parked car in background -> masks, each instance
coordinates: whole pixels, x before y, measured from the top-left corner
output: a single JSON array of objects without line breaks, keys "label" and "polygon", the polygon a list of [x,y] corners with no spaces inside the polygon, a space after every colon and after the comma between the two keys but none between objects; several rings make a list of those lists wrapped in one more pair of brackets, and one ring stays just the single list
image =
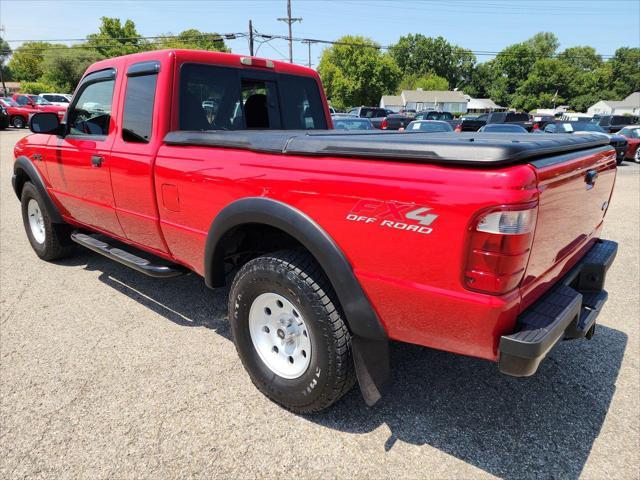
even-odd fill
[{"label": "parked car in background", "polygon": [[532,131],[534,123],[532,122],[529,114],[520,112],[494,112],[490,114],[489,113],[486,123],[489,124],[508,123],[520,125],[528,131]]},{"label": "parked car in background", "polygon": [[592,121],[598,125],[607,133],[613,133],[617,132],[626,126],[631,125],[637,123],[638,119],[637,117],[622,115],[603,115],[605,116],[594,117]]},{"label": "parked car in background", "polygon": [[449,123],[445,121],[431,120],[415,120],[409,123],[405,131],[417,131],[431,133],[440,133],[453,132],[453,129]]},{"label": "parked car in background", "polygon": [[381,125],[383,129],[388,130],[398,130],[403,129],[414,120],[414,115],[410,113],[393,113],[388,115]]},{"label": "parked car in background", "polygon": [[2,130],[6,129],[9,125],[9,115],[5,107],[1,104],[0,105],[0,130]]},{"label": "parked car in background", "polygon": [[70,102],[71,102],[72,96],[68,94],[56,93],[40,93],[39,96],[43,98],[52,104],[55,105],[68,107]]},{"label": "parked car in background", "polygon": [[580,135],[589,134],[597,134],[606,136],[609,138],[610,144],[616,151],[616,160],[618,164],[621,164],[625,157],[625,153],[627,149],[627,139],[621,135],[606,133],[599,125],[589,122],[576,122],[556,121],[555,123],[549,124],[544,128],[544,133],[553,133],[576,134]]},{"label": "parked car in background", "polygon": [[375,128],[386,129],[386,124],[383,123],[387,117],[387,113],[385,109],[377,107],[370,107],[363,106],[359,107],[355,107],[349,110],[348,113],[362,118],[368,118],[372,123]]},{"label": "parked car in background", "polygon": [[443,111],[422,111],[415,114],[414,120],[434,120],[447,121],[454,120],[454,116],[452,113]]},{"label": "parked car in background", "polygon": [[347,116],[340,116],[334,115],[332,117],[333,125],[334,129],[339,130],[347,130],[351,131],[360,130],[375,130],[370,120],[366,118],[353,117]]},{"label": "parked car in background", "polygon": [[11,98],[5,97],[0,99],[0,103],[4,108],[8,114],[9,118],[9,124],[16,128],[22,128],[26,127],[31,116],[35,113],[33,109],[19,106],[20,105]]},{"label": "parked car in background", "polygon": [[640,163],[640,124],[635,126],[629,126],[622,129],[618,132],[619,135],[625,137],[628,143],[627,149],[625,152],[625,158]]},{"label": "parked car in background", "polygon": [[482,114],[480,115],[471,117],[467,116],[461,117],[459,125],[456,127],[456,131],[461,132],[466,132],[477,131],[485,125],[486,125],[489,114]]},{"label": "parked car in background", "polygon": [[496,133],[528,133],[526,129],[522,126],[518,124],[512,124],[506,123],[504,124],[489,124],[482,127],[478,130],[479,132]]},{"label": "parked car in background", "polygon": [[553,115],[532,115],[532,121],[534,122],[533,126],[533,130],[544,130],[547,124],[556,122],[556,117]]},{"label": "parked car in background", "polygon": [[33,113],[40,112],[52,112],[57,114],[61,119],[68,108],[53,104],[38,95],[28,94],[13,94],[12,99],[22,107],[32,109]]}]

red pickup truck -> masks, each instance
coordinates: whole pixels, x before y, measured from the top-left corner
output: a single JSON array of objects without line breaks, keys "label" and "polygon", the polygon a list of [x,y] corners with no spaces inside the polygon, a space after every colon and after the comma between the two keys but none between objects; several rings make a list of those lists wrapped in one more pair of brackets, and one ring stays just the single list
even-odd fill
[{"label": "red pickup truck", "polygon": [[546,355],[562,339],[592,337],[598,313],[606,300],[605,275],[617,252],[617,244],[599,237],[616,176],[615,153],[603,136],[403,133],[334,131],[319,76],[308,68],[259,58],[211,52],[173,50],[144,53],[101,61],[90,67],[79,84],[63,124],[54,113],[38,113],[30,119],[32,134],[16,143],[13,187],[21,203],[26,234],[38,257],[48,261],[71,254],[76,243],[150,276],[168,278],[194,270],[211,288],[230,284],[229,319],[237,352],[253,382],[265,395],[295,412],[316,412],[331,405],[357,382],[368,405],[377,402],[390,376],[388,345],[390,340],[413,343],[497,362],[500,372],[517,376],[532,375]]}]

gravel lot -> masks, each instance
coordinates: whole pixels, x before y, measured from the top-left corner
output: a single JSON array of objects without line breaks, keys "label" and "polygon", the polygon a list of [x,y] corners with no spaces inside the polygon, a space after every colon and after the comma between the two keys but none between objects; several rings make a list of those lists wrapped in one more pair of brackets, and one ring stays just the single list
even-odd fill
[{"label": "gravel lot", "polygon": [[356,388],[328,412],[312,417],[295,416],[265,399],[252,385],[237,358],[226,321],[226,290],[208,291],[201,278],[191,275],[167,281],[150,279],[85,250],[72,259],[54,264],[40,261],[32,251],[23,230],[18,203],[10,186],[13,145],[26,131],[11,130],[0,132],[0,311],[1,394],[0,478],[246,478],[250,477],[353,478],[639,478],[639,334],[640,165],[626,164],[620,168],[604,237],[618,241],[621,249],[607,279],[610,298],[593,341],[567,342],[554,351],[534,378],[514,379],[500,375],[492,363],[408,345],[392,345],[394,387],[381,405],[367,409]]}]

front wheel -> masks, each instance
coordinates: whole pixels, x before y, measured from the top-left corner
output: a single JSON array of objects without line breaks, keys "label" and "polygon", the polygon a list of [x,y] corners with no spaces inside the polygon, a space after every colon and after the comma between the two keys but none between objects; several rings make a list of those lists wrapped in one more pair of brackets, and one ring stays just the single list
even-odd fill
[{"label": "front wheel", "polygon": [[21,129],[25,127],[26,123],[23,117],[19,116],[16,116],[12,118],[11,123],[14,128],[16,128]]},{"label": "front wheel", "polygon": [[313,413],[327,408],[348,391],[355,383],[355,377],[351,349],[351,338],[332,287],[318,263],[307,252],[283,251],[252,259],[242,267],[233,281],[229,299],[229,315],[235,346],[246,370],[259,390],[269,398],[295,413]]},{"label": "front wheel", "polygon": [[56,260],[68,256],[74,249],[73,244],[70,239],[70,228],[66,225],[60,225],[52,223],[50,213],[40,193],[32,183],[26,182],[23,187],[21,194],[22,217],[25,230],[29,241],[33,249],[40,258],[46,260]]},{"label": "front wheel", "polygon": [[638,146],[637,150],[636,148],[635,157],[634,155],[635,162],[640,163],[640,146]]}]

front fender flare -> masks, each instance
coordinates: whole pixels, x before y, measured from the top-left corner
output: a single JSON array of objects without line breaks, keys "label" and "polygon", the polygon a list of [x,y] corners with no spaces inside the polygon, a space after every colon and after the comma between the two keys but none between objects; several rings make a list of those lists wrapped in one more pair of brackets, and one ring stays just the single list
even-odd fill
[{"label": "front fender flare", "polygon": [[356,277],[350,264],[341,250],[327,233],[311,218],[297,209],[278,201],[262,197],[252,197],[236,201],[228,205],[219,213],[210,226],[206,243],[204,271],[206,284],[210,287],[222,286],[224,282],[224,253],[219,246],[221,239],[234,228],[248,224],[259,224],[271,226],[285,232],[293,237],[311,253],[327,275],[337,295],[345,315],[347,323],[353,335],[352,348],[357,377],[366,403],[371,406],[378,401],[389,380],[388,336],[377,315]]},{"label": "front fender flare", "polygon": [[26,177],[36,188],[39,192],[49,212],[52,223],[65,223],[56,205],[53,201],[38,170],[29,158],[24,156],[20,156],[16,158],[14,165],[14,172],[12,178],[12,186],[19,200],[21,197],[21,191]]}]

